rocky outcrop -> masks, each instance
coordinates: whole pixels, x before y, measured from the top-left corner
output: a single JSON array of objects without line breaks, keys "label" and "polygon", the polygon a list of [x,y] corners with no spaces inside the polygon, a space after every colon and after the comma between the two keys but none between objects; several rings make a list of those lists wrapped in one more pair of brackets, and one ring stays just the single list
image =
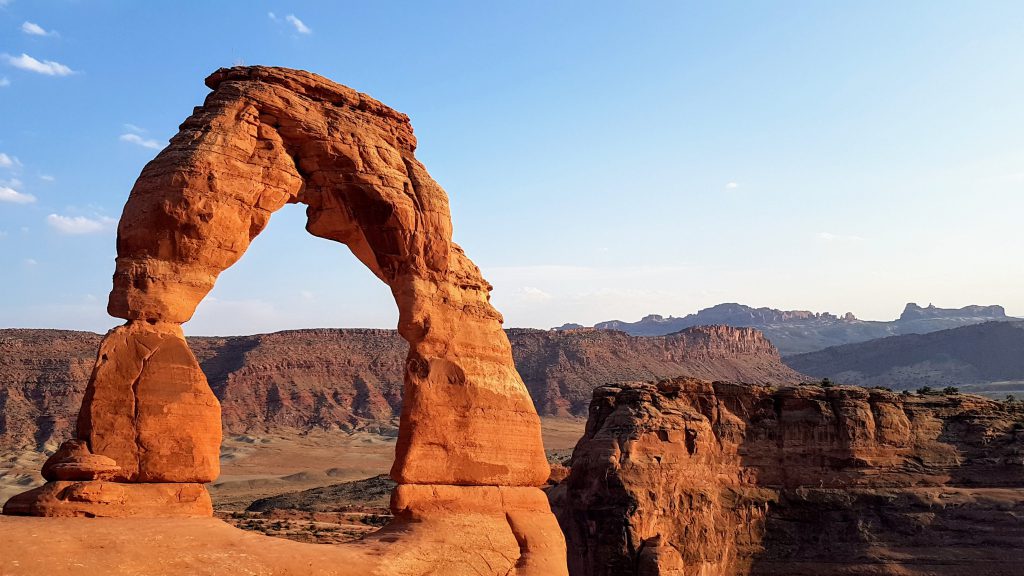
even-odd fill
[{"label": "rocky outcrop", "polygon": [[653,384],[628,384],[595,390],[586,432],[574,450],[569,477],[549,492],[569,545],[570,573],[575,576],[695,574],[707,575],[907,575],[1020,574],[1024,528],[1024,408],[965,395],[919,397],[852,387],[823,388],[812,386],[774,388],[677,379]]},{"label": "rocky outcrop", "polygon": [[996,305],[984,306],[972,305],[957,309],[948,309],[940,308],[930,304],[926,307],[922,307],[914,303],[908,303],[898,321],[905,321],[947,318],[982,317],[989,318],[993,320],[1003,320],[1007,319],[1004,306]]},{"label": "rocky outcrop", "polygon": [[[307,72],[265,67],[221,68],[206,80],[212,91],[162,152],[144,168],[129,197],[118,226],[116,267],[107,312],[128,322],[105,335],[83,401],[76,432],[92,453],[116,461],[115,483],[95,479],[66,486],[57,481],[9,500],[4,511],[18,514],[104,516],[192,516],[201,511],[190,491],[217,476],[221,435],[220,406],[181,331],[220,273],[238,260],[274,212],[287,203],[306,203],[309,233],[345,244],[391,291],[399,311],[398,333],[408,342],[398,440],[391,475],[399,484],[392,496],[392,534],[374,540],[394,553],[366,559],[351,569],[397,574],[438,573],[438,561],[467,565],[492,552],[502,560],[484,561],[490,574],[564,574],[564,543],[540,487],[550,474],[541,439],[539,418],[513,363],[510,344],[501,327],[502,317],[489,303],[490,286],[453,238],[447,196],[415,158],[416,141],[408,118],[365,95]],[[453,553],[429,541],[471,527],[494,543]],[[409,571],[409,556],[433,566]],[[161,496],[176,489],[189,497],[176,500]]]},{"label": "rocky outcrop", "polygon": [[[223,431],[229,434],[335,429],[395,433],[401,408],[402,372],[408,345],[395,330],[349,329],[311,329],[249,336],[185,338],[221,404]],[[606,383],[667,378],[681,375],[752,383],[793,382],[807,379],[784,366],[775,350],[756,330],[700,327],[663,337],[632,337],[618,332],[589,330],[560,332],[523,329],[507,329],[516,365],[540,414],[585,416],[594,387]],[[70,435],[101,337],[93,333],[47,330],[0,330],[0,452],[16,450],[54,450],[56,443]]]}]

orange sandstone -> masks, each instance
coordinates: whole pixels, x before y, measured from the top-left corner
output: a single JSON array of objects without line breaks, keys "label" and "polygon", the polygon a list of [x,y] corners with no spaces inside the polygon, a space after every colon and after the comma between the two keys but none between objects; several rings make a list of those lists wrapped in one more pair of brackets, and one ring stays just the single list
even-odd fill
[{"label": "orange sandstone", "polygon": [[[78,438],[88,444],[78,455],[82,463],[97,456],[115,461],[114,481],[54,482],[11,500],[4,512],[56,516],[190,516],[211,514],[203,484],[217,477],[221,410],[180,330],[223,271],[238,260],[275,211],[287,203],[306,203],[309,233],[345,244],[391,290],[399,310],[399,333],[409,342],[399,435],[392,475],[400,484],[392,500],[397,519],[375,542],[379,545],[395,542],[390,559],[368,563],[390,574],[459,574],[485,556],[489,574],[565,574],[564,542],[540,487],[548,478],[538,416],[514,364],[500,315],[489,303],[490,286],[458,245],[454,244],[447,195],[414,157],[416,142],[408,117],[362,94],[308,72],[264,67],[221,68],[206,80],[213,91],[161,153],[144,168],[127,201],[118,228],[116,268],[107,312],[128,322],[104,337],[78,420]],[[437,539],[460,538],[475,531],[470,546],[440,547]],[[449,531],[428,537],[439,526]]]}]

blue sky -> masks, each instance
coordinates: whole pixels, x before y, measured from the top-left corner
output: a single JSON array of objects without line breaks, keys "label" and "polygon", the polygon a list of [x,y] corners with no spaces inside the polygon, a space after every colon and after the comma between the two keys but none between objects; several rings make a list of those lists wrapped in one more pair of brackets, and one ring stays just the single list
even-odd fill
[{"label": "blue sky", "polygon": [[[0,326],[73,328],[102,331],[120,322],[104,314],[114,257],[114,225],[136,176],[207,93],[202,79],[216,68],[241,62],[308,69],[370,94],[411,116],[420,142],[418,156],[452,199],[455,236],[496,287],[492,298],[510,326],[547,327],[656,313],[682,315],[726,300],[789,309],[855,313],[864,319],[893,319],[907,301],[948,306],[997,303],[1024,317],[1024,233],[1024,33],[1024,3],[1016,2],[340,2],[121,2],[0,0],[0,268],[3,272]],[[396,314],[388,291],[341,246],[305,234],[301,206],[281,210],[239,263],[225,273],[186,329],[191,334],[230,334],[315,326],[395,326]]]}]

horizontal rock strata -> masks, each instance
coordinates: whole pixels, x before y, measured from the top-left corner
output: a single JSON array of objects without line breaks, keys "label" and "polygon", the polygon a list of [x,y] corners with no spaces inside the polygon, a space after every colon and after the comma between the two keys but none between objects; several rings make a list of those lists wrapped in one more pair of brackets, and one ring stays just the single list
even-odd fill
[{"label": "horizontal rock strata", "polygon": [[1024,559],[1024,514],[1024,408],[966,395],[918,397],[852,387],[822,388],[815,386],[773,388],[676,379],[653,384],[629,384],[595,390],[586,433],[573,452],[569,477],[549,492],[569,545],[570,573],[576,576],[699,574],[707,576],[762,575],[906,575],[1018,574]]}]

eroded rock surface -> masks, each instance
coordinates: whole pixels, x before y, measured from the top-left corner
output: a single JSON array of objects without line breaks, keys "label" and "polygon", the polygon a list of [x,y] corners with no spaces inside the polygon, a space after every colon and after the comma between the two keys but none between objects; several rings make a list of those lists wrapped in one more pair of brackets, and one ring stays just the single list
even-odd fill
[{"label": "eroded rock surface", "polygon": [[[404,362],[409,346],[394,329],[308,329],[247,336],[185,338],[221,404],[223,432],[228,434],[339,429],[395,432],[401,408]],[[785,367],[773,346],[755,329],[697,326],[669,336],[636,337],[608,330],[555,331],[507,328],[516,367],[542,416],[586,416],[594,387],[607,383],[654,380],[685,375],[704,379],[760,383],[798,382],[809,379]],[[74,432],[74,423],[102,337],[94,333],[50,330],[0,329],[0,452],[19,450],[50,450]]]},{"label": "eroded rock surface", "polygon": [[908,575],[1019,574],[1024,557],[1024,408],[966,395],[910,397],[890,392],[850,387],[824,389],[814,386],[774,388],[676,379],[654,384],[631,384],[595,390],[586,433],[573,452],[570,477],[549,492],[569,545],[570,573],[576,576],[733,575]]}]

